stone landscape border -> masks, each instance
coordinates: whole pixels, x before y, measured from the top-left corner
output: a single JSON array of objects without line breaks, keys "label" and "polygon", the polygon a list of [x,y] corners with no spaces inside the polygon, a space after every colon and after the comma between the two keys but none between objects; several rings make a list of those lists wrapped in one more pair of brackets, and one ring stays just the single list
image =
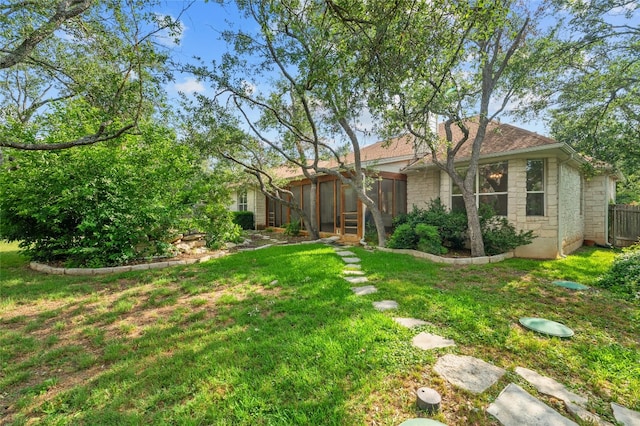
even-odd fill
[{"label": "stone landscape border", "polygon": [[419,258],[427,259],[437,263],[460,265],[481,265],[491,263],[496,263],[514,257],[514,253],[512,252],[503,253],[498,255],[466,258],[453,258],[443,257],[411,249],[394,249],[383,247],[375,247],[379,250],[386,252],[398,253],[403,254],[408,254],[414,257]]},{"label": "stone landscape border", "polygon": [[162,269],[168,267],[182,265],[186,265],[205,262],[212,259],[223,257],[230,253],[227,251],[222,251],[198,258],[194,258],[179,260],[167,261],[152,263],[147,263],[124,266],[96,268],[59,268],[35,262],[30,262],[29,266],[33,270],[44,273],[56,275],[65,275],[82,276],[97,275],[156,269]]},{"label": "stone landscape border", "polygon": [[[112,267],[94,268],[62,268],[54,267],[36,262],[30,262],[29,266],[33,270],[44,273],[58,275],[86,276],[147,270],[154,269],[162,269],[167,267],[205,262],[212,259],[223,257],[231,253],[227,251],[222,251],[198,258],[138,264],[134,265]],[[451,258],[443,257],[411,249],[392,249],[384,247],[375,247],[380,251],[413,255],[415,258],[423,258],[438,263],[461,265],[479,265],[499,262],[514,257],[513,252],[504,253],[499,255],[469,258]],[[333,238],[324,238],[317,240],[300,242],[293,244],[330,243],[335,242],[335,237]],[[252,249],[255,250],[272,246],[267,245]]]}]

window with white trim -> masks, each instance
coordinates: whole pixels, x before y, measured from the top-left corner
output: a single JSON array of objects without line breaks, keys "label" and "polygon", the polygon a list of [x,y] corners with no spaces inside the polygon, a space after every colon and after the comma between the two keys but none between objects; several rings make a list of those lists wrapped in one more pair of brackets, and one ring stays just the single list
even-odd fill
[{"label": "window with white trim", "polygon": [[238,194],[238,198],[237,205],[238,211],[248,211],[248,200],[247,191],[245,190],[246,191],[242,191]]},{"label": "window with white trim", "polygon": [[545,216],[545,163],[543,159],[537,159],[535,160],[527,160],[526,169],[526,216]]},{"label": "window with white trim", "polygon": [[[475,181],[475,188],[474,193],[477,206],[484,205],[489,205],[497,215],[506,216],[508,209],[508,162],[495,163],[483,165],[479,165]],[[465,208],[461,190],[452,181],[452,198],[451,202],[452,210],[464,211]]]}]

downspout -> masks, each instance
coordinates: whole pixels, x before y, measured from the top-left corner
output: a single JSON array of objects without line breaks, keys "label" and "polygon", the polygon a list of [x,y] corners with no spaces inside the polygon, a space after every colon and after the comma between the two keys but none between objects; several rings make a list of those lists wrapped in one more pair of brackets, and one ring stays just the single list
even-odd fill
[{"label": "downspout", "polygon": [[562,167],[574,158],[574,154],[572,151],[569,156],[566,160],[560,162],[558,166],[557,181],[557,216],[558,220],[557,233],[557,249],[559,257],[564,258],[567,256],[563,252],[563,225],[562,227],[563,222],[561,216],[561,188],[560,183],[561,179]]}]

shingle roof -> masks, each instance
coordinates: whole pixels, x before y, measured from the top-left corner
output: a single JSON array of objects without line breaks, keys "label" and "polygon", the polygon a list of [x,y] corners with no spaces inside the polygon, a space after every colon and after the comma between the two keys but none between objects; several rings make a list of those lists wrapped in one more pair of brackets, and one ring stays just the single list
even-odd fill
[{"label": "shingle roof", "polygon": [[[503,153],[553,145],[559,145],[555,140],[515,126],[492,121],[488,126],[481,150],[481,156]],[[414,138],[408,135],[404,135],[387,141],[380,141],[371,145],[361,148],[361,162],[366,163],[380,163],[405,160],[417,160],[414,164],[418,163],[427,164],[431,162],[430,156],[422,154],[416,157],[414,147]],[[472,119],[465,123],[469,130],[469,137],[456,156],[457,161],[469,158],[471,154],[472,144],[478,130],[478,122]],[[302,173],[299,169],[290,167],[283,167],[276,172],[280,178],[288,178],[301,177]],[[452,126],[453,143],[459,141],[463,136],[461,131],[456,125]],[[339,164],[334,160],[320,162],[321,167],[328,168],[336,168]],[[354,153],[349,153],[344,159],[347,166],[354,163]],[[444,123],[438,125],[438,133],[440,138],[445,138]]]},{"label": "shingle roof", "polygon": [[[481,147],[481,155],[485,155],[499,153],[507,153],[511,151],[516,151],[548,145],[554,145],[558,143],[555,140],[515,126],[492,121],[487,127],[485,138]],[[465,123],[469,130],[470,134],[468,139],[457,154],[457,159],[470,158],[473,141],[477,133],[479,125],[476,120],[469,120]],[[462,139],[463,134],[459,127],[454,125],[452,128],[453,144]],[[442,122],[438,127],[439,136],[445,138],[444,124]]]}]

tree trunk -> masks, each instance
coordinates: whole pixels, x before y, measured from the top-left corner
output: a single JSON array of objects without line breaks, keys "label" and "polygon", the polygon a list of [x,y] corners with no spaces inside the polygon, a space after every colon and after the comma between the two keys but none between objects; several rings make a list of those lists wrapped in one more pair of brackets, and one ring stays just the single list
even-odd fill
[{"label": "tree trunk", "polygon": [[316,240],[320,238],[318,229],[317,212],[316,199],[317,201],[317,184],[316,180],[311,179],[310,190],[310,212],[309,216],[308,221],[305,221],[305,227],[309,235],[312,240]]},{"label": "tree trunk", "polygon": [[380,210],[375,205],[374,208],[370,208],[371,213],[376,227],[378,238],[378,246],[383,247],[386,245],[386,233],[383,219]]},{"label": "tree trunk", "polygon": [[465,205],[465,209],[467,214],[468,234],[470,242],[471,253],[472,257],[476,257],[485,256],[485,252],[478,211],[476,204],[475,196],[473,193],[463,189],[463,198]]}]

